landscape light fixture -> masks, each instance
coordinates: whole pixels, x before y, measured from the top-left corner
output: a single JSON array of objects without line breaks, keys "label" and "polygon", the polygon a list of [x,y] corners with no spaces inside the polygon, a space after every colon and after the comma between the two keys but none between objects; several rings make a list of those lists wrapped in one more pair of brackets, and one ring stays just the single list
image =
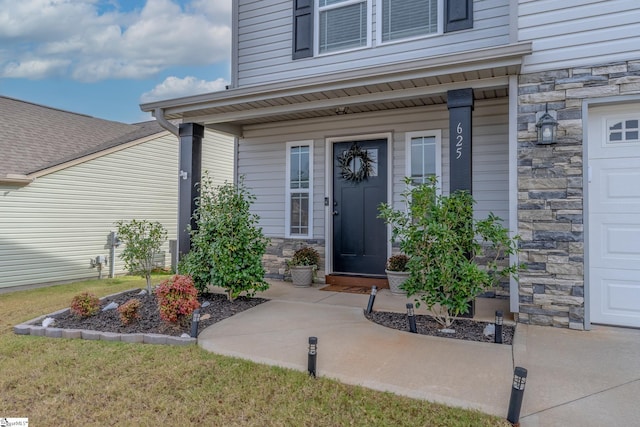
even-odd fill
[{"label": "landscape light fixture", "polygon": [[412,333],[417,333],[416,319],[415,318],[414,307],[412,303],[407,303],[406,305],[408,318],[409,330]]},{"label": "landscape light fixture", "polygon": [[192,318],[190,336],[193,338],[197,338],[198,334],[198,330],[200,318],[200,311],[199,309],[195,309],[192,315]]},{"label": "landscape light fixture", "polygon": [[514,372],[513,382],[509,404],[507,420],[513,425],[519,425],[519,420],[525,386],[527,375],[527,369],[520,367],[515,367]]},{"label": "landscape light fixture", "polygon": [[366,311],[367,314],[370,314],[372,311],[375,299],[377,292],[377,286],[373,285],[375,286],[372,286],[371,291],[369,298],[368,305]]},{"label": "landscape light fixture", "polygon": [[503,338],[502,334],[503,328],[503,313],[500,309],[495,312],[495,327],[494,342],[498,344],[502,344],[503,342]]},{"label": "landscape light fixture", "polygon": [[317,348],[317,344],[318,340],[317,337],[309,337],[308,342],[308,372],[310,376],[316,377],[316,368]]},{"label": "landscape light fixture", "polygon": [[545,112],[539,119],[536,124],[537,134],[537,143],[540,145],[544,145],[555,144],[556,142],[558,122],[549,114],[548,109],[548,105],[545,105]]}]

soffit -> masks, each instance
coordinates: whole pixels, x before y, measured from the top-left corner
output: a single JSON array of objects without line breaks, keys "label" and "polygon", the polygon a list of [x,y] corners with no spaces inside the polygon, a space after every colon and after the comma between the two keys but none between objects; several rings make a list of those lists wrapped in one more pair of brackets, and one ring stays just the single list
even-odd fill
[{"label": "soffit", "polygon": [[531,52],[530,42],[466,53],[384,66],[285,83],[264,85],[147,104],[140,106],[145,111],[162,111],[165,118],[201,123],[214,128],[219,125],[227,125],[239,131],[243,126],[283,121],[335,116],[337,107],[346,107],[349,113],[362,113],[446,103],[446,94],[448,90],[473,87],[475,99],[489,99],[507,96],[508,76],[519,74],[523,55]]}]

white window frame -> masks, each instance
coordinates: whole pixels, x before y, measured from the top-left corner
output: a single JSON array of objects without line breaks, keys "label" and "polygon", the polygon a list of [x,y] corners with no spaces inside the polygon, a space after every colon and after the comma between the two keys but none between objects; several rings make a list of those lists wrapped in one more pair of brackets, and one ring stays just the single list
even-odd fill
[{"label": "white window frame", "polygon": [[405,176],[411,177],[411,142],[413,138],[420,137],[435,137],[435,172],[438,183],[438,193],[440,194],[443,186],[442,169],[442,131],[438,129],[436,130],[431,130],[408,132],[405,135],[405,148],[406,156]]},{"label": "white window frame", "polygon": [[444,30],[444,7],[443,0],[437,0],[437,31],[433,33],[409,37],[386,41],[382,41],[382,28],[383,20],[382,1],[378,0],[376,6],[376,45],[386,45],[427,38],[442,35]]},{"label": "white window frame", "polygon": [[[373,11],[372,0],[347,0],[347,1],[323,7],[320,7],[318,0],[315,2],[314,13],[314,57],[330,55],[370,48],[372,44],[372,27]],[[357,47],[322,53],[319,52],[320,38],[320,12],[328,10],[335,9],[359,3],[366,3],[367,9],[366,15],[367,17],[367,23],[366,34],[367,40],[365,45]]]},{"label": "white window frame", "polygon": [[[313,237],[313,187],[314,183],[313,174],[314,161],[313,140],[305,140],[303,141],[292,141],[286,143],[286,166],[285,189],[285,237],[293,239],[308,239]],[[309,188],[305,189],[291,189],[291,148],[301,146],[309,146]],[[291,234],[291,193],[307,193],[309,196],[309,214],[308,234]]]}]

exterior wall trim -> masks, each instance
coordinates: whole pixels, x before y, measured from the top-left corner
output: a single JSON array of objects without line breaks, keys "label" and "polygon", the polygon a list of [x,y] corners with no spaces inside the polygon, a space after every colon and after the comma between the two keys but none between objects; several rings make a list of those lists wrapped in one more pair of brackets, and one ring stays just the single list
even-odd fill
[{"label": "exterior wall trim", "polygon": [[[333,216],[331,202],[333,191],[332,148],[334,143],[348,141],[355,141],[379,138],[378,139],[387,139],[387,202],[392,201],[393,169],[393,154],[392,150],[393,144],[393,132],[382,132],[382,133],[339,136],[325,138],[325,196],[330,201],[329,206],[325,206],[325,274],[329,274],[333,272],[332,257],[332,252],[333,248],[332,241],[333,230],[332,221]],[[391,254],[392,246],[390,241],[391,235],[391,229],[387,226],[387,255]]]},{"label": "exterior wall trim", "polygon": [[[509,81],[509,117],[508,121],[509,125],[508,133],[509,185],[509,231],[511,237],[518,235],[518,172],[517,168],[518,162],[518,131],[517,127],[518,107],[518,76],[510,76]],[[513,314],[519,312],[519,282],[511,276],[509,288],[510,310]],[[517,254],[511,254],[509,261],[511,265],[519,263],[519,258]]]},{"label": "exterior wall trim", "polygon": [[231,44],[232,48],[231,55],[231,62],[230,87],[233,88],[237,87],[238,80],[239,56],[238,42],[239,38],[239,0],[232,0],[231,18]]}]

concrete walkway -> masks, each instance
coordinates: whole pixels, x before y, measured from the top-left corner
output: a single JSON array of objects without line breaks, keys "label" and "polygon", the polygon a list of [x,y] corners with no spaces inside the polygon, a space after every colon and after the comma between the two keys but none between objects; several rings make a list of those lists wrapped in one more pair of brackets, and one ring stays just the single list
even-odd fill
[{"label": "concrete walkway", "polygon": [[[290,283],[272,282],[272,287],[261,295],[270,301],[218,323],[201,332],[198,341],[203,348],[216,353],[248,359],[257,362],[307,371],[307,337],[318,336],[317,375],[333,378],[343,382],[461,407],[476,409],[503,417],[507,414],[514,366],[526,367],[529,372],[520,420],[523,427],[550,426],[591,426],[640,425],[640,334],[638,330],[598,327],[588,332],[518,324],[514,346],[471,342],[412,334],[383,327],[367,321],[363,315],[369,296],[321,291],[316,288],[295,288]],[[381,289],[373,310],[405,312],[406,299]],[[507,304],[496,300],[482,300],[476,305],[477,316],[490,321],[496,308],[492,303]]]}]

